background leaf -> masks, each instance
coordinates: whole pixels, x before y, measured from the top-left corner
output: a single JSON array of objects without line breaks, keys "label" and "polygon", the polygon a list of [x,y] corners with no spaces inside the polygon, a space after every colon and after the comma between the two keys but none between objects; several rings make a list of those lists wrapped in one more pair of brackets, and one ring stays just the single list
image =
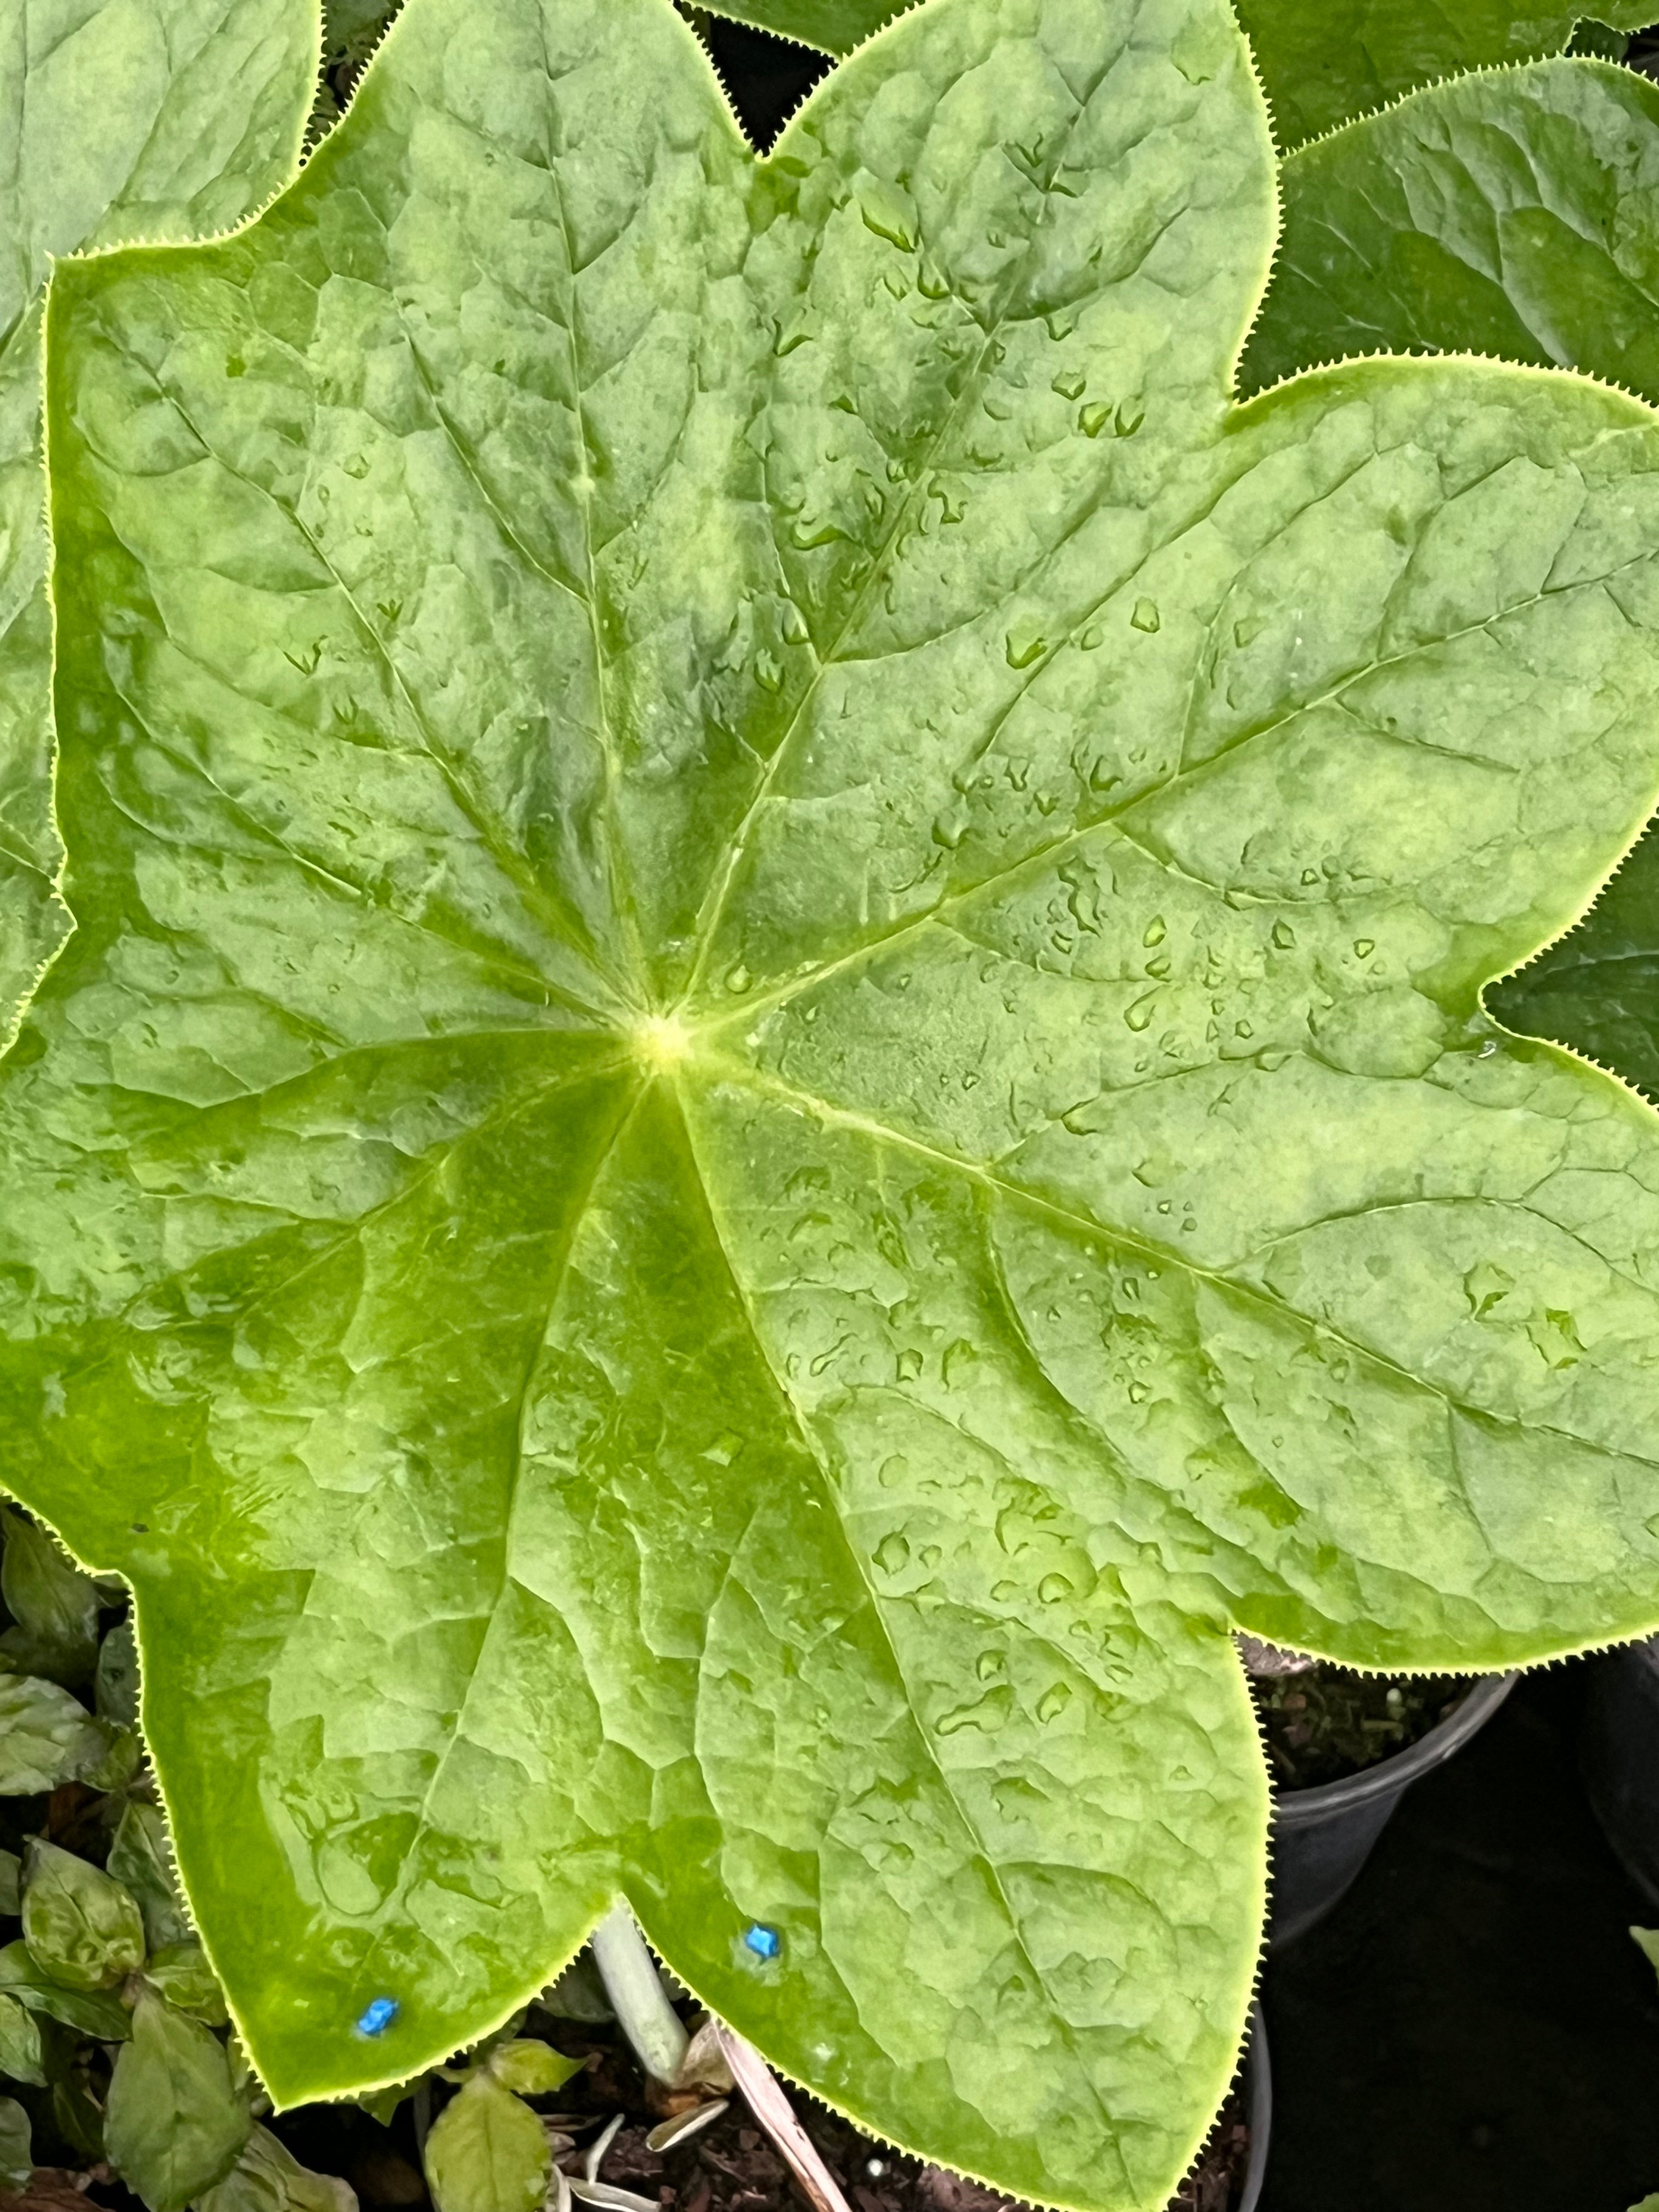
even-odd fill
[{"label": "background leaf", "polygon": [[196,2212],[357,2212],[356,2196],[343,2179],[315,2173],[304,2167],[269,2130],[256,2125],[230,2174],[197,2200]]},{"label": "background leaf", "polygon": [[72,1687],[88,1680],[97,1656],[98,1592],[91,1578],[75,1567],[47,1533],[15,1512],[0,1510],[0,1531],[3,1531],[3,1559],[0,1561],[0,1593],[15,1624],[0,1634],[0,1650],[19,1671],[40,1674]]},{"label": "background leaf", "polygon": [[29,1795],[52,1790],[96,1764],[107,1750],[107,1739],[89,1714],[72,1696],[52,1683],[30,1674],[0,1675],[0,1796]]},{"label": "background leaf", "polygon": [[98,1715],[122,1729],[132,1729],[137,1726],[139,1681],[136,1643],[130,1615],[112,1626],[100,1644],[95,1674],[95,1700]]},{"label": "background leaf", "polygon": [[535,2113],[489,2072],[471,2076],[439,2115],[427,2139],[424,2153],[425,2171],[437,2212],[536,2212],[547,2189],[550,2170],[549,2142]]},{"label": "background leaf", "polygon": [[526,2096],[544,2094],[556,2089],[582,2070],[584,2062],[556,2051],[550,2045],[537,2039],[514,2039],[500,2045],[490,2052],[488,2062],[489,2070],[505,2087]]},{"label": "background leaf", "polygon": [[27,2187],[33,2171],[30,2125],[27,2114],[15,2100],[0,2096],[0,2187],[19,2192]]},{"label": "background leaf", "polygon": [[106,2153],[112,2166],[153,2212],[180,2212],[230,2172],[249,2137],[252,2124],[246,2101],[234,2092],[223,2047],[208,2029],[176,2010],[160,1997],[147,1991],[137,1999],[131,2039],[118,2053],[110,2087],[106,2126]]},{"label": "background leaf", "polygon": [[15,1996],[0,1991],[0,2075],[18,2082],[44,2087],[46,2078],[42,2059],[41,2036],[36,2021]]},{"label": "background leaf", "polygon": [[9,1042],[23,1002],[66,936],[70,918],[55,886],[62,855],[51,811],[51,617],[46,593],[40,429],[40,307],[50,258],[129,238],[199,238],[240,222],[293,173],[314,80],[319,27],[313,0],[36,0],[0,17],[0,107],[10,146],[0,190],[0,1042]]},{"label": "background leaf", "polygon": [[170,1853],[164,1820],[156,1808],[135,1799],[124,1808],[107,1860],[107,1871],[135,1897],[142,1911],[149,1948],[157,1953],[192,1940],[193,1932],[172,1877]]},{"label": "background leaf", "polygon": [[1655,399],[1659,387],[1659,89],[1634,71],[1580,61],[1557,61],[1437,85],[1294,155],[1282,165],[1285,224],[1273,284],[1241,370],[1244,388],[1255,389],[1315,363],[1372,351],[1466,350],[1580,369]]},{"label": "background leaf", "polygon": [[[1286,152],[1358,116],[1370,113],[1423,85],[1477,69],[1561,53],[1571,40],[1577,16],[1532,0],[1470,0],[1454,9],[1434,4],[1432,0],[1364,0],[1335,10],[1324,0],[1237,0],[1238,17],[1251,39],[1272,107],[1280,149]],[[1595,10],[1599,20],[1612,28],[1628,32],[1644,27],[1648,0],[1609,0]]]},{"label": "background leaf", "polygon": [[112,2041],[123,2040],[131,2032],[131,2016],[118,1996],[106,1991],[76,1989],[51,1980],[21,1939],[0,1948],[0,1988],[32,2011],[56,2021],[85,2036]]},{"label": "background leaf", "polygon": [[24,1942],[42,1975],[63,1987],[82,1991],[113,1988],[144,1963],[145,1935],[138,1905],[119,1882],[87,1860],[38,1838],[29,1844],[24,1860],[21,1907]]}]

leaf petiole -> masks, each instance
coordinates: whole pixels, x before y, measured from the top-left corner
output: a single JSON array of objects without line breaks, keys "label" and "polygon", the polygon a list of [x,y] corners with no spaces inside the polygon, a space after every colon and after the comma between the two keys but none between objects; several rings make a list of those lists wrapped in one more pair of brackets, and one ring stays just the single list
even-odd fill
[{"label": "leaf petiole", "polygon": [[690,2040],[663,1990],[654,1959],[626,1904],[619,1904],[599,1923],[590,1939],[593,1958],[618,2022],[648,2075],[665,2083],[674,2081]]}]

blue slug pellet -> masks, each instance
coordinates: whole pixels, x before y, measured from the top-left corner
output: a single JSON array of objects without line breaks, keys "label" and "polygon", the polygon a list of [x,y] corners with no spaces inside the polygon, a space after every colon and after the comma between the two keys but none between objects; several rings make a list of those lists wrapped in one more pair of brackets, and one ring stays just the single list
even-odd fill
[{"label": "blue slug pellet", "polygon": [[378,1996],[370,2002],[356,2024],[359,2033],[368,2037],[378,2037],[390,2027],[399,2008],[397,2001],[388,1996]]},{"label": "blue slug pellet", "polygon": [[745,1948],[762,1960],[770,1960],[778,1957],[781,1948],[781,1940],[776,1929],[755,1923],[746,1929],[743,1938]]}]

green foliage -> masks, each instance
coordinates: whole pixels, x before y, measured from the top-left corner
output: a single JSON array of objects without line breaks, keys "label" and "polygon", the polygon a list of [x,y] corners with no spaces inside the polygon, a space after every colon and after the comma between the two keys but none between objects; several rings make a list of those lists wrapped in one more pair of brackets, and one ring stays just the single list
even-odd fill
[{"label": "green foliage", "polygon": [[564,2056],[538,2039],[514,2039],[493,2048],[485,2063],[495,2079],[510,2090],[526,2096],[551,2093],[582,2070],[582,2061]]},{"label": "green foliage", "polygon": [[292,173],[316,67],[318,22],[313,0],[141,0],[88,6],[87,0],[33,0],[0,16],[0,69],[8,149],[0,178],[0,1040],[9,1041],[28,990],[67,936],[69,915],[56,886],[62,852],[50,808],[51,627],[40,482],[40,305],[51,257],[120,240],[204,237],[242,220]]},{"label": "green foliage", "polygon": [[[1338,7],[1326,0],[1237,0],[1237,16],[1249,36],[1282,149],[1287,151],[1358,116],[1370,113],[1425,84],[1472,70],[1574,51],[1621,57],[1626,33],[1646,24],[1650,0],[1611,0],[1601,23],[1581,22],[1575,14],[1538,0],[1468,0],[1454,9],[1431,0],[1352,0]],[[722,0],[712,11],[836,55],[847,55],[901,12],[907,0]]]},{"label": "green foliage", "polygon": [[33,2086],[45,2086],[46,2080],[40,2028],[35,2018],[15,1996],[0,1991],[0,2077]]},{"label": "green foliage", "polygon": [[0,1675],[0,1796],[23,1796],[52,1790],[81,1775],[106,1755],[108,1739],[83,1706],[66,1691],[42,1679],[26,1674]]},{"label": "green foliage", "polygon": [[[1238,16],[1252,41],[1273,112],[1279,146],[1287,152],[1328,131],[1393,102],[1420,86],[1476,69],[1560,53],[1567,47],[1578,19],[1574,13],[1531,0],[1466,0],[1455,8],[1436,4],[1436,0],[1361,0],[1334,9],[1328,0],[1237,0]],[[1644,26],[1650,0],[1614,0],[1597,11],[1605,26],[1628,32]]]},{"label": "green foliage", "polygon": [[136,1644],[131,1617],[125,1617],[103,1637],[99,1649],[94,1682],[95,1707],[99,1715],[123,1730],[136,1729],[138,1722],[139,1680]]},{"label": "green foliage", "polygon": [[143,1919],[148,1945],[153,1952],[161,1953],[191,1940],[192,1929],[181,1905],[171,1872],[171,1858],[164,1820],[156,1808],[137,1799],[124,1807],[108,1856],[108,1870],[137,1899]]},{"label": "green foliage", "polygon": [[[1273,238],[1273,155],[1244,47],[1218,0],[1061,9],[940,0],[833,76],[763,166],[741,147],[690,33],[649,0],[416,0],[339,129],[268,216],[222,248],[119,253],[62,271],[49,329],[64,829],[78,936],[37,998],[0,1091],[12,1309],[0,1367],[15,1485],[75,1547],[135,1585],[153,1743],[194,1905],[267,2081],[283,2100],[414,2073],[522,2002],[621,1891],[678,1973],[785,2067],[891,2136],[1049,2202],[1161,2204],[1231,2074],[1261,1936],[1267,1792],[1231,1625],[1370,1665],[1497,1666],[1650,1626],[1659,1616],[1659,1496],[1650,1461],[1654,1117],[1607,1080],[1485,1019],[1480,988],[1572,919],[1643,823],[1659,774],[1659,434],[1644,406],[1565,377],[1468,363],[1375,363],[1229,402]],[[528,2147],[525,2109],[486,2066],[447,2107]]]},{"label": "green foliage", "polygon": [[0,1947],[0,1989],[33,2013],[57,2021],[82,2035],[110,2041],[122,2040],[130,2032],[130,2016],[118,1996],[106,1991],[76,1988],[57,1980],[43,1969],[23,1941]]},{"label": "green foliage", "polygon": [[473,2072],[435,2120],[424,2147],[425,2170],[436,2212],[537,2212],[546,2193],[551,2169],[550,2143],[537,2116],[489,2067]]},{"label": "green foliage", "polygon": [[155,1990],[175,2007],[212,2027],[224,2027],[229,2022],[222,1988],[199,1943],[186,1942],[166,1946],[152,1953],[144,1966],[145,1978]]},{"label": "green foliage", "polygon": [[46,1532],[21,1516],[0,1509],[0,1535],[3,1540],[3,1559],[0,1562],[0,1593],[15,1624],[0,1633],[0,1651],[14,1668],[73,1686],[85,1681],[94,1668],[98,1651],[98,1592],[93,1579],[74,1566]]},{"label": "green foliage", "polygon": [[1296,154],[1283,164],[1284,233],[1272,290],[1244,360],[1243,383],[1253,390],[1317,362],[1376,350],[1462,349],[1582,369],[1659,399],[1659,88],[1631,70],[1579,61],[1557,61],[1439,85]]},{"label": "green foliage", "polygon": [[112,2166],[153,2212],[185,2212],[184,2209],[231,2173],[250,2137],[252,2122],[247,2101],[234,2087],[223,2045],[209,2029],[146,1989],[137,2002],[131,2037],[117,2056],[109,2092],[105,2131],[106,2153]]},{"label": "green foliage", "polygon": [[0,2096],[0,2188],[15,2191],[27,2188],[33,2171],[30,2124],[27,2112],[14,2099]]},{"label": "green foliage", "polygon": [[255,2126],[230,2174],[198,2198],[194,2212],[357,2212],[356,2195],[344,2181],[307,2170],[267,2129]]},{"label": "green foliage", "polygon": [[46,1842],[36,1840],[30,1843],[24,1862],[21,1911],[24,1940],[28,1954],[41,1974],[61,1987],[81,1991],[113,1989],[144,1963],[144,1929],[137,1904],[120,1883],[88,1862]]}]

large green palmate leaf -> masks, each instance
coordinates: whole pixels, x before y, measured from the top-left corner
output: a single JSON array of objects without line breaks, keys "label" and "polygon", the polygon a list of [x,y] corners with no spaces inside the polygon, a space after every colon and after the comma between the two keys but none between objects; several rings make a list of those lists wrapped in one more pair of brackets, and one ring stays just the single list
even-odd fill
[{"label": "large green palmate leaf", "polygon": [[1273,283],[1245,356],[1242,381],[1251,390],[1313,365],[1378,350],[1468,350],[1580,369],[1659,399],[1659,88],[1633,71],[1589,60],[1562,59],[1457,79],[1418,94],[1295,153],[1283,162],[1284,231]]},{"label": "large green palmate leaf", "polygon": [[244,220],[292,175],[315,76],[320,27],[315,0],[33,0],[0,9],[0,1042],[10,1042],[21,1007],[71,926],[57,887],[62,853],[51,811],[51,611],[46,591],[46,547],[40,440],[41,301],[52,257],[123,240],[202,237]]},{"label": "large green palmate leaf", "polygon": [[80,929],[33,1004],[0,1087],[8,1486],[136,1593],[148,1726],[194,1912],[259,2069],[282,2102],[406,2075],[507,2016],[623,1893],[678,1973],[787,2071],[879,2131],[1030,2197],[1085,2207],[1161,2206],[1220,2099],[1249,1997],[1264,1903],[1267,1782],[1230,1626],[1367,1664],[1499,1668],[1659,1622],[1659,1467],[1652,1461],[1659,1124],[1618,1084],[1485,1018],[1480,989],[1575,917],[1644,823],[1659,781],[1659,424],[1641,404],[1562,374],[1466,362],[1369,362],[1234,406],[1230,379],[1273,245],[1273,149],[1245,46],[1219,0],[934,0],[820,87],[765,162],[742,144],[696,40],[660,0],[411,0],[338,130],[259,223],[216,247],[131,251],[60,270],[47,330],[66,890]]}]

